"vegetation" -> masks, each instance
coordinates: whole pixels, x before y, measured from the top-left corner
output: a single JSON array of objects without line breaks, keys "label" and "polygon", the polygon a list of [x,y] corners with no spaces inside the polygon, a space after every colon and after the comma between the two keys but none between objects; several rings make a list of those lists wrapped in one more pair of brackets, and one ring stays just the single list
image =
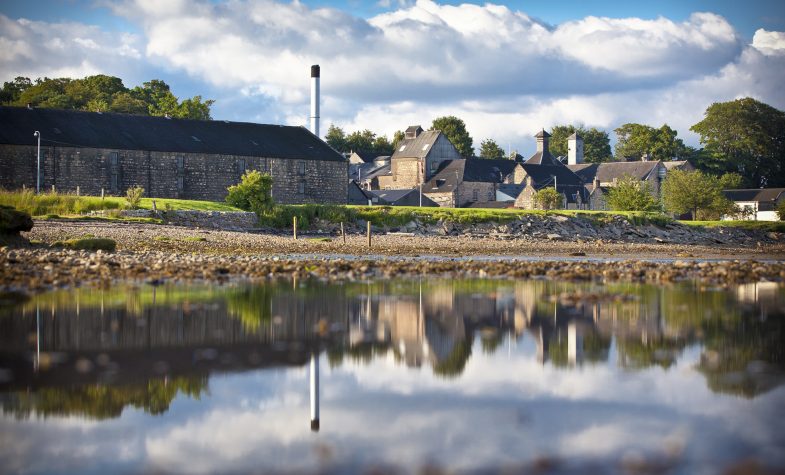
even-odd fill
[{"label": "vegetation", "polygon": [[682,224],[693,226],[714,227],[725,227],[768,232],[785,232],[785,222],[777,221],[728,220],[696,220],[694,221],[681,221]]},{"label": "vegetation", "polygon": [[612,210],[623,211],[660,211],[660,204],[653,196],[648,182],[642,181],[630,176],[625,176],[613,187],[608,191],[607,203]]},{"label": "vegetation", "polygon": [[241,209],[254,212],[259,216],[271,210],[274,204],[271,193],[272,187],[272,177],[268,174],[263,174],[256,170],[249,170],[242,176],[240,184],[229,186],[226,202],[231,205]]},{"label": "vegetation", "polygon": [[54,247],[65,247],[77,250],[95,251],[100,250],[110,252],[114,252],[116,248],[116,243],[114,240],[106,238],[85,237],[81,238],[77,238],[64,241],[58,241],[53,244]]},{"label": "vegetation", "polygon": [[127,207],[130,209],[138,209],[140,205],[142,196],[143,196],[145,189],[139,186],[135,186],[127,189],[126,196]]},{"label": "vegetation", "polygon": [[555,189],[550,187],[546,187],[536,192],[534,199],[537,206],[546,211],[553,209],[557,209],[561,207],[563,202],[563,195]]},{"label": "vegetation", "polygon": [[463,157],[470,157],[474,155],[473,144],[473,140],[466,128],[464,121],[454,116],[445,116],[434,119],[432,123],[431,129],[441,131],[450,141],[456,148]]},{"label": "vegetation", "polygon": [[785,221],[785,200],[783,200],[777,205],[776,212],[780,221]]},{"label": "vegetation", "polygon": [[591,163],[598,163],[610,161],[613,159],[611,152],[609,137],[607,132],[594,128],[586,129],[582,126],[576,127],[572,125],[557,125],[552,128],[550,142],[550,151],[555,156],[564,156],[568,155],[568,137],[577,132],[582,138],[584,142],[584,161]]},{"label": "vegetation", "polygon": [[645,153],[652,160],[671,160],[675,158],[684,159],[692,158],[696,151],[690,147],[684,145],[683,141],[677,137],[677,131],[664,124],[658,129],[645,125],[634,123],[627,123],[614,130],[618,140],[615,146],[615,155],[617,160],[625,160],[628,156],[639,160]]},{"label": "vegetation", "polygon": [[5,234],[17,234],[23,231],[30,231],[34,225],[31,217],[27,212],[16,210],[12,207],[8,206],[0,205],[0,235]]},{"label": "vegetation", "polygon": [[720,180],[716,177],[696,171],[671,170],[662,184],[662,199],[666,210],[679,215],[689,213],[692,219],[717,219],[726,214],[734,214],[738,211],[733,203],[722,195],[722,186]]},{"label": "vegetation", "polygon": [[491,159],[501,159],[505,158],[505,154],[503,149],[492,139],[486,139],[481,142],[480,152],[479,154],[480,158]]},{"label": "vegetation", "polygon": [[204,100],[198,96],[180,101],[171,91],[169,86],[162,80],[154,79],[132,89],[126,88],[120,78],[104,75],[93,75],[82,79],[60,78],[39,78],[33,81],[25,77],[18,77],[10,82],[5,82],[0,92],[0,103],[7,105],[24,106],[28,104],[43,108],[72,109],[87,111],[115,112],[142,115],[160,116],[204,120],[211,120],[210,109],[214,100]]},{"label": "vegetation", "polygon": [[[120,210],[126,207],[127,203],[126,198],[110,197],[78,196],[70,194],[54,193],[47,193],[37,194],[30,190],[10,191],[0,190],[0,205],[8,206],[27,213],[33,216],[50,216],[56,218],[67,216],[78,215],[95,211]],[[237,211],[241,210],[225,203],[206,201],[153,198],[142,198],[137,206],[142,209],[152,209],[152,202],[156,200],[156,206],[160,210]]]},{"label": "vegetation", "polygon": [[325,136],[325,140],[331,147],[340,152],[349,152],[354,151],[367,152],[379,155],[390,155],[394,152],[393,144],[383,135],[377,135],[370,130],[357,131],[346,134],[343,129],[331,124]]},{"label": "vegetation", "polygon": [[750,187],[781,187],[785,185],[785,112],[750,98],[744,98],[728,102],[715,103],[707,108],[704,119],[690,129],[700,135],[700,141],[706,147],[695,164],[701,169],[718,175],[724,172],[735,172],[741,175]]}]

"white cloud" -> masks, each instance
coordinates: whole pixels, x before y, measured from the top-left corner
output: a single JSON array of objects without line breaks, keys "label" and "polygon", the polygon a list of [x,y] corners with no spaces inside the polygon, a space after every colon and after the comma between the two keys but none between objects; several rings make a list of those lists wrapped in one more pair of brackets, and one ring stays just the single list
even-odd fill
[{"label": "white cloud", "polygon": [[755,33],[753,39],[752,46],[766,55],[785,54],[785,32],[769,31],[762,29],[758,29]]}]

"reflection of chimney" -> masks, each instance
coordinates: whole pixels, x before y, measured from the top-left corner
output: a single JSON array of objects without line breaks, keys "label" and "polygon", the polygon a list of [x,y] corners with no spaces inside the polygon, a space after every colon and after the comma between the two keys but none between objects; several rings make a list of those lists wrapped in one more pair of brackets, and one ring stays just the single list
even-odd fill
[{"label": "reflection of chimney", "polygon": [[319,136],[319,125],[320,111],[319,107],[320,97],[320,65],[311,65],[311,72],[311,130],[314,135]]},{"label": "reflection of chimney", "polygon": [[310,425],[312,431],[318,432],[320,428],[319,407],[319,362],[316,353],[311,354],[310,367],[310,402],[311,416]]},{"label": "reflection of chimney", "polygon": [[583,327],[575,322],[571,322],[568,326],[568,362],[573,365],[580,364],[583,362],[584,351],[583,334]]}]

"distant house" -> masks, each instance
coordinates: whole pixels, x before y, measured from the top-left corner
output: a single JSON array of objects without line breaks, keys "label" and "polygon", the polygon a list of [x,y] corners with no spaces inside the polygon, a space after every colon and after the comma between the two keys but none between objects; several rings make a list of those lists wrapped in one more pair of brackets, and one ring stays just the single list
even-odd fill
[{"label": "distant house", "polygon": [[376,173],[380,167],[387,166],[389,169],[390,155],[378,155],[374,153],[366,152],[353,152],[348,155],[349,167],[349,178],[356,180],[360,183],[364,182],[368,175]]},{"label": "distant house", "polygon": [[[785,188],[765,188],[763,189],[748,189],[724,190],[722,194],[741,208],[746,210],[752,219],[762,221],[779,221],[776,211],[777,206],[785,199]],[[722,219],[734,219],[729,216]]]},{"label": "distant house", "polygon": [[[273,177],[272,195],[275,201],[281,203],[347,203],[347,160],[318,137],[302,127],[235,122],[216,120],[206,121],[67,110],[11,107],[0,107],[0,187],[10,189],[25,187],[35,189],[38,178],[42,188],[73,192],[79,187],[82,194],[97,195],[103,191],[112,195],[124,195],[128,188],[141,185],[148,197],[212,200],[223,200],[230,185],[236,184],[247,170],[259,170]],[[41,138],[41,170],[37,179],[37,144],[32,134],[39,130]]]},{"label": "distant house", "polygon": [[425,195],[421,197],[418,189],[402,189],[400,190],[369,190],[365,192],[371,197],[372,204],[377,205],[402,206],[414,206],[435,207],[439,206]]},{"label": "distant house", "polygon": [[405,138],[399,143],[390,160],[391,164],[391,174],[387,177],[379,177],[379,189],[393,189],[414,188],[427,181],[433,176],[441,163],[445,161],[461,159],[461,155],[445,135],[437,130],[424,131],[421,126],[409,126],[405,132]]},{"label": "distant house", "polygon": [[446,207],[463,207],[476,202],[486,202],[495,201],[497,185],[503,183],[511,174],[517,163],[510,160],[496,160],[471,158],[447,161],[442,163],[430,180],[423,185],[423,193],[441,206]]},{"label": "distant house", "polygon": [[662,163],[665,167],[667,171],[675,170],[690,171],[694,171],[695,167],[687,160],[672,160],[668,161],[662,161]]},{"label": "distant house", "polygon": [[349,180],[348,189],[347,203],[354,205],[369,205],[371,201],[372,197],[365,191],[359,186],[357,182],[353,180]]}]

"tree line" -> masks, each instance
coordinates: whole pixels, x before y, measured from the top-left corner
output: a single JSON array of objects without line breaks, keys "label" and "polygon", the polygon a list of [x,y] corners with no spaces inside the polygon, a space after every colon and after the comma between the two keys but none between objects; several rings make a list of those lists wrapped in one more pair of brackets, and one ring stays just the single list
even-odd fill
[{"label": "tree line", "polygon": [[97,112],[111,112],[203,120],[210,120],[213,100],[204,100],[199,95],[181,100],[176,97],[164,81],[157,78],[130,89],[125,86],[120,78],[106,75],[93,75],[81,79],[61,78],[39,78],[33,81],[26,77],[16,77],[13,81],[5,82],[0,92],[0,104],[16,106],[30,105],[35,107],[79,110]]}]

